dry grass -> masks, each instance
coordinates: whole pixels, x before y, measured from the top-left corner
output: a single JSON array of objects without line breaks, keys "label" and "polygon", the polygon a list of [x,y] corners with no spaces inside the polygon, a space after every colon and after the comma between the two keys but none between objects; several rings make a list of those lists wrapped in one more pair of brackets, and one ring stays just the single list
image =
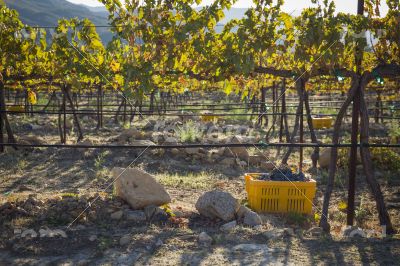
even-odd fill
[{"label": "dry grass", "polygon": [[164,173],[156,175],[156,179],[162,184],[166,186],[183,188],[188,189],[208,189],[212,188],[218,179],[212,173],[202,172],[200,173],[189,173],[186,175],[176,173],[172,174],[168,173]]},{"label": "dry grass", "polygon": [[30,227],[28,226],[32,224],[32,218],[24,217],[17,217],[11,221],[11,224],[12,228],[21,228]]}]

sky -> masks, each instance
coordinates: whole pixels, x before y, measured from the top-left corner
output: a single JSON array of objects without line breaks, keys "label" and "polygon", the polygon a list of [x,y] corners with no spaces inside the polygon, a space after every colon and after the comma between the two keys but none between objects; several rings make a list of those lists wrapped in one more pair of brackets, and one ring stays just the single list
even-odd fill
[{"label": "sky", "polygon": [[[299,15],[304,8],[311,6],[311,0],[285,0],[285,4],[282,8],[284,12],[292,13],[293,11],[293,15]],[[334,0],[336,6],[336,10],[339,12],[351,13],[355,14],[357,10],[357,0]],[[67,0],[74,3],[90,5],[91,6],[99,6],[102,4],[96,0]],[[252,3],[252,0],[239,0],[235,3],[234,7],[238,7],[243,8],[250,7]],[[385,15],[387,12],[386,0],[382,0],[381,15]],[[212,0],[203,0],[201,5],[206,5],[212,2]]]}]

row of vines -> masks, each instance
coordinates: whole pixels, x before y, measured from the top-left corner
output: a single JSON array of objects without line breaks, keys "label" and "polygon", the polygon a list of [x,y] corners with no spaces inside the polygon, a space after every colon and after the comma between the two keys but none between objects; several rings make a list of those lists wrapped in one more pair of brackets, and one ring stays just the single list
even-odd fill
[{"label": "row of vines", "polygon": [[[57,92],[64,95],[63,106],[68,105],[74,113],[73,93],[89,91],[116,91],[124,96],[125,103],[136,108],[155,93],[183,93],[187,91],[203,91],[210,87],[221,90],[227,94],[235,93],[245,97],[260,95],[265,98],[265,89],[284,81],[280,89],[276,88],[275,101],[279,103],[288,88],[298,95],[299,99],[294,126],[289,135],[287,125],[285,134],[287,142],[293,142],[298,131],[303,131],[303,108],[313,143],[318,143],[311,121],[309,94],[328,90],[333,87],[340,88],[347,97],[339,111],[334,127],[333,143],[339,143],[340,126],[347,108],[357,94],[361,120],[360,141],[367,144],[369,140],[368,129],[369,118],[365,97],[365,91],[380,85],[379,94],[398,89],[400,74],[400,3],[395,0],[386,0],[389,10],[385,16],[379,15],[379,1],[362,1],[365,8],[362,16],[335,12],[334,1],[323,0],[321,4],[313,0],[313,7],[304,9],[300,15],[295,17],[282,11],[283,0],[254,0],[253,7],[248,10],[243,18],[231,20],[222,29],[219,23],[224,16],[224,11],[232,6],[236,0],[216,0],[208,6],[197,9],[193,6],[200,4],[199,0],[136,1],[101,0],[109,12],[109,28],[115,34],[111,42],[104,45],[96,31],[96,26],[89,20],[61,19],[53,29],[23,25],[16,11],[0,6],[0,143],[5,143],[3,132],[7,134],[9,143],[16,143],[7,117],[5,101],[5,88],[16,90],[29,87],[28,98],[31,103],[35,103],[35,93],[51,94]],[[393,232],[382,194],[371,169],[369,149],[361,146],[362,158],[368,182],[376,199],[381,224],[387,226],[387,233]],[[331,164],[327,189],[325,193],[321,226],[329,231],[329,225],[327,220],[329,201],[336,169],[337,149],[332,147]],[[75,114],[74,119],[82,140],[78,118]],[[290,155],[291,149],[283,157],[284,164]],[[274,122],[287,122],[283,119]],[[318,147],[314,152],[318,155]]]}]

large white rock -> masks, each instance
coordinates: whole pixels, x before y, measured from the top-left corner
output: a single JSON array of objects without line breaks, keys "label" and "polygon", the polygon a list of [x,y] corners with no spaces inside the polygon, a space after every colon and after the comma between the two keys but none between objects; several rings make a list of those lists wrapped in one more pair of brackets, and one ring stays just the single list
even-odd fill
[{"label": "large white rock", "polygon": [[201,215],[212,218],[219,218],[225,221],[232,221],[235,217],[235,215],[240,206],[238,200],[233,197],[230,193],[222,191],[217,190],[213,190],[205,193],[201,196],[200,196],[195,205],[196,209],[198,210]]},{"label": "large white rock", "polygon": [[[247,162],[249,159],[249,154],[246,147],[231,147],[226,149],[224,154],[227,156],[231,156],[238,157],[238,158]],[[230,139],[230,143],[237,144],[242,144],[247,142],[240,136],[234,136]]]},{"label": "large white rock", "polygon": [[260,217],[256,212],[252,211],[247,211],[244,215],[244,224],[245,224],[252,227],[257,226],[262,224],[262,221]]},{"label": "large white rock", "polygon": [[150,205],[154,205],[159,206],[171,202],[171,198],[162,185],[157,182],[154,177],[147,173],[141,170],[133,168],[129,168],[125,170],[125,172],[123,168],[113,167],[112,172],[115,181],[114,186],[114,190],[117,196],[121,198],[127,202],[133,209],[141,209],[145,207]]},{"label": "large white rock", "polygon": [[318,160],[318,163],[321,168],[328,168],[330,163],[331,153],[331,148],[325,148],[320,152]]},{"label": "large white rock", "polygon": [[117,138],[117,140],[121,142],[129,141],[131,139],[135,140],[136,139],[142,139],[144,135],[142,131],[140,131],[134,127],[127,129],[125,129]]},{"label": "large white rock", "polygon": [[[331,154],[331,148],[324,148],[326,149],[322,149],[322,150],[319,154],[318,163],[321,168],[328,168],[330,164]],[[360,164],[361,162],[360,150],[358,148],[357,153],[357,164]],[[347,157],[349,156],[349,152],[346,156]],[[338,151],[339,153],[339,150]]]}]

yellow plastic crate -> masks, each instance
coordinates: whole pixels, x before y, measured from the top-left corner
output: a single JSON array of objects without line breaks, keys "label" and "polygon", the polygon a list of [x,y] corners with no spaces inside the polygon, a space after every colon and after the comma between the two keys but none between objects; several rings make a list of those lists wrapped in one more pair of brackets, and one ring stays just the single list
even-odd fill
[{"label": "yellow plastic crate", "polygon": [[331,128],[333,122],[333,118],[331,117],[312,117],[312,124],[315,130],[316,129]]},{"label": "yellow plastic crate", "polygon": [[261,175],[261,173],[245,173],[245,188],[248,195],[248,201],[250,208],[258,212],[288,213],[293,212],[306,214],[310,214],[312,211],[312,204],[316,191],[316,181],[312,179],[306,182],[273,181],[269,181],[257,180],[257,177]]},{"label": "yellow plastic crate", "polygon": [[204,122],[208,122],[212,121],[211,122],[215,120],[217,117],[213,115],[210,115],[204,114],[202,115],[201,116],[201,120]]}]

